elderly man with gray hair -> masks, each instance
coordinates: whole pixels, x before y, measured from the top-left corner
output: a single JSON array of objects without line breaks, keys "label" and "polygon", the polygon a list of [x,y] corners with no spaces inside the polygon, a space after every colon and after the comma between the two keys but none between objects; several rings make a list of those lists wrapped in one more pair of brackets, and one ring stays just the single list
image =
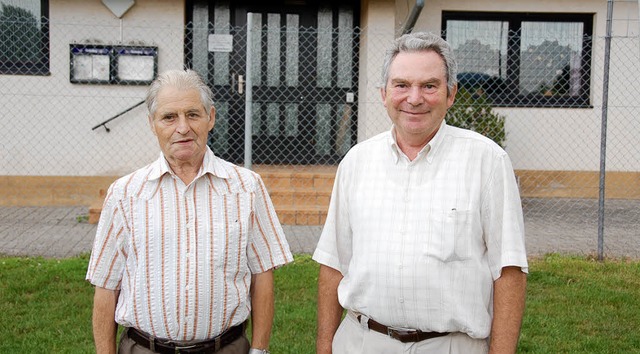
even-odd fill
[{"label": "elderly man with gray hair", "polygon": [[[117,324],[125,326],[118,348],[118,353],[213,353],[228,354],[267,353],[274,314],[273,269],[293,260],[289,247],[266,189],[258,174],[217,158],[207,145],[208,134],[215,124],[215,110],[210,89],[193,70],[171,70],[160,75],[150,86],[146,100],[150,127],[158,141],[161,154],[156,161],[114,182],[108,190],[97,231],[86,278],[95,286],[93,317],[93,330],[97,353],[116,353]],[[251,315],[252,339],[250,345],[245,335],[245,324]]]},{"label": "elderly man with gray hair", "polygon": [[[447,125],[445,119],[448,110],[454,102],[457,90],[457,65],[450,45],[438,36],[426,32],[401,36],[387,54],[383,69],[382,99],[392,123],[392,129],[358,144],[349,151],[338,168],[327,219],[313,258],[321,264],[319,280],[317,354],[461,353],[515,353],[524,309],[527,265],[521,203],[512,165],[505,151],[489,139],[476,133]],[[348,314],[341,320],[344,308]]]}]

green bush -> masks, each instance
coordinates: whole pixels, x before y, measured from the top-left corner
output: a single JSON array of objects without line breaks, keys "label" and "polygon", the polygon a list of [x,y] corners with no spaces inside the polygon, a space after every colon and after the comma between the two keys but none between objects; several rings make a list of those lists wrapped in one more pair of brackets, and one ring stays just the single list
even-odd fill
[{"label": "green bush", "polygon": [[492,107],[484,95],[472,94],[467,90],[463,88],[459,88],[454,105],[450,108],[446,117],[447,124],[477,132],[491,139],[504,148],[504,144],[506,135],[504,125],[504,117],[492,111]]}]

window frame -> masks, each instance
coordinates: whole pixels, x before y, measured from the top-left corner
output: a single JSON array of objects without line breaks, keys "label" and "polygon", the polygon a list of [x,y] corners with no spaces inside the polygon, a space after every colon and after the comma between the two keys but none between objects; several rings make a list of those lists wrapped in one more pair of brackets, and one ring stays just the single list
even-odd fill
[{"label": "window frame", "polygon": [[40,0],[41,15],[40,20],[41,27],[40,44],[39,49],[45,53],[39,60],[33,61],[0,61],[0,75],[18,75],[41,76],[45,76],[50,75],[50,32],[49,9],[49,0]]},{"label": "window frame", "polygon": [[505,94],[495,95],[490,98],[492,105],[502,107],[514,107],[591,108],[590,100],[592,81],[593,39],[593,27],[594,13],[551,13],[485,12],[447,11],[442,11],[442,36],[446,40],[447,21],[451,20],[462,21],[496,21],[507,22],[509,29],[507,51],[507,71],[506,78],[508,86],[519,88],[520,80],[520,67],[521,37],[512,34],[521,32],[522,22],[583,22],[583,33],[581,75],[584,81],[577,96],[571,97],[564,96],[524,95],[517,92],[509,92]]}]

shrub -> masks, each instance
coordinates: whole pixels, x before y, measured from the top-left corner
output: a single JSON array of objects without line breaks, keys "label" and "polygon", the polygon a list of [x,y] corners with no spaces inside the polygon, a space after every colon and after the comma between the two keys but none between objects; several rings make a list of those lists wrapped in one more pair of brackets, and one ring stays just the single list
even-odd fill
[{"label": "shrub", "polygon": [[454,105],[450,108],[446,117],[447,124],[477,132],[491,139],[504,148],[504,144],[506,136],[504,125],[504,117],[492,111],[492,107],[484,95],[472,94],[465,88],[459,88]]}]

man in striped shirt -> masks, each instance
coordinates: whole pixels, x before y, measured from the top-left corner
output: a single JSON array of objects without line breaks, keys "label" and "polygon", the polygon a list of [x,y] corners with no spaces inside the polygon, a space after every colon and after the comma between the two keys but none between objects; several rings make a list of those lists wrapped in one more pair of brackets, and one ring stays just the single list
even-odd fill
[{"label": "man in striped shirt", "polygon": [[[448,42],[433,34],[416,33],[400,37],[387,54],[383,72],[382,99],[393,124],[390,130],[358,144],[350,150],[339,166],[326,222],[313,258],[321,264],[319,282],[317,354],[348,354],[439,353],[515,353],[524,309],[527,263],[521,202],[512,166],[506,152],[491,140],[476,133],[446,125],[444,119],[455,98],[457,65]],[[341,322],[343,309],[349,310]]]},{"label": "man in striped shirt", "polygon": [[[158,141],[161,153],[158,160],[114,182],[107,193],[96,236],[86,277],[95,287],[93,318],[94,339],[98,353],[115,353],[117,323],[125,327],[119,345],[118,353],[165,353],[172,352],[242,354],[267,352],[274,313],[273,269],[292,261],[292,255],[265,187],[258,174],[217,158],[206,145],[208,133],[214,126],[215,116],[211,91],[194,71],[171,70],[161,75],[150,86],[146,100],[151,128]],[[250,315],[252,326],[251,345],[245,336],[244,325]]]}]

